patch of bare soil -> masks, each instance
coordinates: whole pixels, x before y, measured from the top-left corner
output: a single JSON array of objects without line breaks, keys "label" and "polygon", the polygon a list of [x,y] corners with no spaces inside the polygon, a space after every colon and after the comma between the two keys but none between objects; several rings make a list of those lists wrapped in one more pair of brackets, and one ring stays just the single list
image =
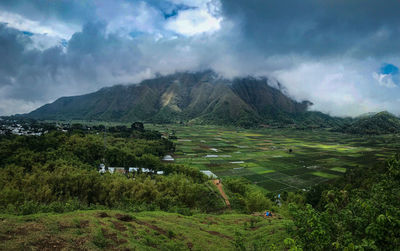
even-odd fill
[{"label": "patch of bare soil", "polygon": [[85,228],[89,226],[89,220],[81,220],[80,223],[80,228]]},{"label": "patch of bare soil", "polygon": [[137,224],[144,225],[153,230],[157,231],[157,232],[166,236],[168,236],[167,232],[163,229],[157,226],[151,224],[147,222],[136,220],[135,221]]},{"label": "patch of bare soil", "polygon": [[55,238],[50,235],[45,235],[45,237],[40,239],[32,245],[38,248],[38,250],[47,251],[61,250],[66,247],[67,244],[65,240],[60,238]]},{"label": "patch of bare soil", "polygon": [[73,248],[71,249],[79,251],[84,251],[89,250],[85,247],[85,243],[89,241],[88,238],[89,237],[79,237],[81,238],[77,238],[73,240]]},{"label": "patch of bare soil", "polygon": [[223,187],[220,181],[220,180],[215,179],[214,181],[213,179],[213,184],[217,187],[220,193],[224,200],[227,207],[230,208],[230,203],[228,198],[223,189]]},{"label": "patch of bare soil", "polygon": [[192,242],[188,242],[187,245],[188,249],[191,250],[193,249],[193,243]]},{"label": "patch of bare soil", "polygon": [[18,227],[17,227],[14,225],[10,225],[8,230],[0,235],[0,241],[2,240],[4,241],[13,239],[19,236],[25,236],[33,232],[40,231],[44,229],[43,225],[35,223],[29,223],[22,226]]},{"label": "patch of bare soil", "polygon": [[99,212],[97,215],[98,217],[103,218],[109,217],[109,215],[105,212]]},{"label": "patch of bare soil", "polygon": [[68,222],[58,222],[58,226],[60,231],[66,229],[75,227],[74,226],[72,223]]},{"label": "patch of bare soil", "polygon": [[115,217],[119,220],[127,222],[133,221],[133,217],[129,215],[116,214]]},{"label": "patch of bare soil", "polygon": [[209,224],[217,224],[218,226],[218,222],[216,221],[215,220],[215,219],[211,217],[209,217],[205,218],[209,221]]},{"label": "patch of bare soil", "polygon": [[123,232],[127,230],[127,228],[120,222],[115,221],[111,221],[113,224],[114,228],[118,230],[118,231],[122,231]]},{"label": "patch of bare soil", "polygon": [[119,245],[123,244],[127,242],[127,240],[123,239],[119,239],[116,233],[111,233],[106,230],[108,229],[102,228],[101,230],[103,234],[103,236],[107,239],[111,240]]}]

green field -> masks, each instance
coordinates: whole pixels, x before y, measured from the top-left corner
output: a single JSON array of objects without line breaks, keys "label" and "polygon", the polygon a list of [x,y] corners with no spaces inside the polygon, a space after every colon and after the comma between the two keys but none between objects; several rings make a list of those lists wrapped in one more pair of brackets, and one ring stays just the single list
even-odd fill
[{"label": "green field", "polygon": [[[177,144],[175,155],[176,163],[185,164],[203,170],[210,170],[220,177],[238,176],[243,177],[265,189],[272,192],[293,191],[299,189],[306,189],[313,185],[339,177],[349,168],[357,166],[367,166],[379,164],[394,154],[400,149],[400,135],[370,136],[361,136],[330,132],[326,130],[309,130],[305,131],[290,129],[251,129],[253,130],[214,126],[149,125],[145,128],[158,130],[167,135],[174,131],[178,139],[173,141]],[[292,149],[291,154],[288,149]]]},{"label": "green field", "polygon": [[199,214],[188,216],[157,211],[153,212],[129,213],[113,210],[93,211],[78,211],[61,214],[39,214],[24,216],[1,215],[0,234],[0,250],[232,250],[241,246],[249,250],[262,250],[259,248],[277,248],[274,250],[283,250],[284,239],[288,237],[286,227],[290,220],[283,219],[278,215],[271,219],[264,219],[263,217],[240,214],[225,214],[221,215]]}]

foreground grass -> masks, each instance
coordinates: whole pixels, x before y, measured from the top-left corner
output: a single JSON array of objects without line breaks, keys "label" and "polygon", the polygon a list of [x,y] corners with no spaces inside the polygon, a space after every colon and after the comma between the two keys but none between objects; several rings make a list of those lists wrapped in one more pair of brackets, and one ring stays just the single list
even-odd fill
[{"label": "foreground grass", "polygon": [[283,250],[283,240],[287,237],[286,226],[290,221],[277,216],[271,219],[265,219],[260,216],[256,216],[240,214],[226,214],[220,215],[200,214],[189,216],[163,212],[152,212],[130,213],[112,210],[79,211],[61,214],[39,214],[23,216],[0,215],[0,250],[129,250],[232,250],[245,248],[249,250]]}]

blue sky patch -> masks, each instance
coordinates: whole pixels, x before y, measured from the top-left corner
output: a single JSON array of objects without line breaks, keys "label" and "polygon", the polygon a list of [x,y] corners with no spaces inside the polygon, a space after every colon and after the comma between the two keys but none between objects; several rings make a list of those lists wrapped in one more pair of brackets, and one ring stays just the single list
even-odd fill
[{"label": "blue sky patch", "polygon": [[33,36],[34,34],[32,32],[26,31],[22,31],[23,34],[29,36]]},{"label": "blue sky patch", "polygon": [[391,75],[395,75],[399,74],[399,68],[392,64],[383,64],[381,68],[380,69],[381,74],[386,74],[386,75],[390,74]]},{"label": "blue sky patch", "polygon": [[68,45],[68,41],[65,39],[61,39],[60,43],[62,46],[66,48]]}]

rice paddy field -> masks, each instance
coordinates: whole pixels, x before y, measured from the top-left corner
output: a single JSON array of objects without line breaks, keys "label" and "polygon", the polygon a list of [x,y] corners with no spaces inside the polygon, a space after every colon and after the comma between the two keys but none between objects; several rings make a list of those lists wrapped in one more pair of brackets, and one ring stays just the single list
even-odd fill
[{"label": "rice paddy field", "polygon": [[306,189],[313,185],[340,177],[350,167],[384,164],[385,159],[400,151],[400,135],[364,136],[336,133],[325,130],[311,130],[305,131],[290,129],[255,129],[251,130],[216,126],[204,126],[196,125],[192,126],[174,125],[146,125],[146,128],[161,131],[165,136],[174,132],[177,137],[174,141],[176,145],[176,150],[174,154],[175,162],[179,164],[183,164],[203,170],[210,170],[220,178],[229,177],[242,177],[268,191],[276,193],[301,189]]}]

